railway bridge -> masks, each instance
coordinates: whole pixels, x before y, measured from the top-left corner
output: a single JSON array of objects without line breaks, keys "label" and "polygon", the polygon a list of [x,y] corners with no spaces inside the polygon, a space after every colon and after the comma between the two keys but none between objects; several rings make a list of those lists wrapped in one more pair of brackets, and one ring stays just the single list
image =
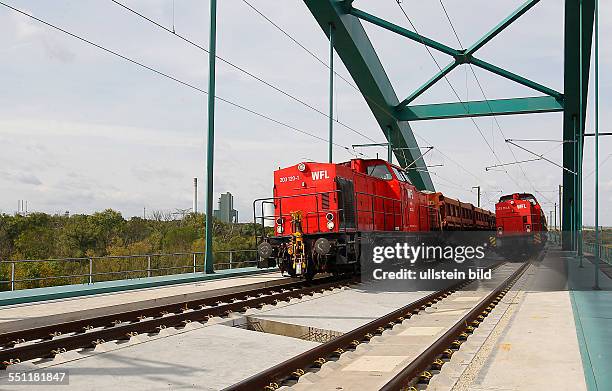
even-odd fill
[{"label": "railway bridge", "polygon": [[[149,389],[264,390],[612,390],[612,251],[599,217],[599,145],[609,133],[599,131],[599,38],[600,18],[607,32],[612,28],[597,0],[525,0],[513,5],[465,4],[461,15],[476,18],[506,12],[501,21],[491,23],[487,32],[459,34],[459,5],[440,0],[436,19],[427,14],[428,7],[392,0],[389,9],[377,2],[345,0],[304,0],[298,2],[308,21],[316,22],[309,37],[326,50],[327,58],[318,55],[292,33],[296,12],[288,8],[273,17],[268,12],[288,5],[241,0],[249,18],[242,16],[241,25],[255,17],[296,47],[323,66],[324,110],[224,55],[217,35],[235,15],[218,10],[217,0],[208,0],[208,46],[176,28],[172,2],[172,28],[160,21],[146,5],[112,0],[118,23],[127,17],[208,55],[207,89],[110,47],[44,16],[47,8],[0,0],[0,15],[27,21],[18,32],[27,37],[42,28],[207,97],[206,137],[204,233],[201,251],[82,256],[70,258],[29,259],[15,255],[0,260],[0,389],[16,390],[36,384],[53,385],[56,390]],[[282,271],[257,248],[220,250],[214,246],[213,187],[232,173],[219,171],[215,154],[232,125],[219,126],[220,105],[224,105],[325,143],[327,163],[354,170],[360,163],[342,163],[341,152],[361,161],[370,150],[384,151],[385,160],[368,156],[388,169],[389,177],[377,176],[368,165],[362,175],[411,184],[425,200],[448,198],[448,205],[469,205],[473,215],[441,216],[436,233],[399,228],[377,230],[375,213],[382,213],[386,225],[388,211],[377,212],[371,198],[372,230],[360,243],[359,268],[348,274],[321,270],[312,280]],[[516,26],[546,4],[557,18],[530,21],[562,41],[557,85],[522,74],[488,59],[490,46],[521,31]],[[326,138],[217,93],[226,86],[216,67],[221,64],[324,119]],[[512,205],[526,194],[543,209],[539,231],[527,223],[529,246],[508,251],[498,225],[461,232],[462,219],[451,229],[441,221],[453,217],[475,221],[504,194]],[[423,134],[421,123],[448,124],[454,119],[477,131],[477,136],[463,146],[474,160],[487,153],[494,163],[481,169],[513,182],[512,189],[485,182],[466,190],[464,181],[445,178],[432,168],[452,164],[473,180],[481,178],[439,147],[449,135]],[[255,219],[253,224],[267,238],[283,236],[286,225],[293,229],[286,254],[295,255],[302,244],[301,214],[292,211],[290,223],[275,208],[271,224]],[[337,114],[340,84],[358,97],[376,132],[365,134]],[[542,138],[536,129],[522,132],[519,125],[502,131],[501,117],[530,115],[561,123],[554,139]],[[523,167],[537,161],[561,180],[551,191],[532,181]],[[433,75],[410,66],[420,60],[400,55],[412,45],[435,67]],[[486,77],[497,77],[512,95],[488,98]],[[323,229],[336,230],[348,213],[345,206],[337,215],[326,213]],[[302,78],[300,62],[286,55],[273,73],[296,67],[292,78]],[[393,78],[409,72],[423,83],[412,91]],[[532,145],[549,142],[562,149],[561,162]],[[442,20],[454,45],[435,28],[418,27],[417,15],[432,25]],[[538,56],[538,39],[547,34],[538,34],[529,42],[520,43],[525,52]],[[471,196],[477,188],[476,206],[447,194],[455,189]],[[400,256],[401,244],[415,252],[434,250],[434,256]],[[493,134],[500,132],[509,161],[501,160]],[[527,189],[508,172],[508,167],[519,169]],[[592,228],[584,223],[583,209],[594,211]],[[594,196],[582,183],[594,173]],[[310,159],[289,162],[302,173]],[[26,270],[52,270],[51,275],[31,276]],[[468,79],[483,98],[469,97]],[[359,195],[353,188],[355,217],[360,212]],[[465,96],[456,83],[465,70]],[[270,151],[265,154],[253,167],[275,158]],[[451,100],[435,93],[448,85]],[[491,120],[491,138],[483,127],[483,118]],[[383,60],[394,58],[403,65],[395,69]],[[415,211],[402,204],[400,218]],[[301,141],[291,147],[294,154],[307,144]],[[550,59],[534,58],[534,69]],[[324,258],[330,248],[311,251]],[[275,143],[277,149],[288,149],[290,143]],[[467,32],[473,23],[469,20],[461,22]],[[461,36],[475,38],[464,46]],[[240,87],[246,96],[253,97],[249,88]],[[516,55],[500,49],[507,59]],[[509,138],[526,133],[530,138]]]}]

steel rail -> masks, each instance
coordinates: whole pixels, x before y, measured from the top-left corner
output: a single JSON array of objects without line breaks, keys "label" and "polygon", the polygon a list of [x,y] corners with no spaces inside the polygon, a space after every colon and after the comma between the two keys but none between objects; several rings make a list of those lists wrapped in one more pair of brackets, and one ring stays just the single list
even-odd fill
[{"label": "steel rail", "polygon": [[[64,351],[93,347],[102,342],[117,340],[125,340],[139,333],[155,333],[166,327],[184,327],[188,322],[205,320],[218,316],[225,316],[233,312],[240,312],[250,308],[257,308],[263,305],[283,301],[340,286],[344,286],[354,282],[355,278],[342,278],[329,277],[307,282],[298,282],[226,294],[180,303],[147,308],[35,328],[2,334],[0,340],[6,347],[0,350],[0,367],[4,368],[13,363],[53,356]],[[39,341],[31,343],[25,341]]]},{"label": "steel rail", "polygon": [[322,365],[331,356],[342,354],[345,349],[352,349],[363,341],[369,341],[373,336],[381,334],[385,329],[392,328],[397,322],[401,323],[405,319],[409,318],[414,314],[430,306],[472,282],[474,280],[465,280],[454,284],[442,290],[433,293],[357,328],[285,361],[231,386],[222,391],[237,391],[272,390],[279,388],[283,382],[293,377],[299,377],[308,368]]},{"label": "steel rail", "polygon": [[[451,285],[439,291],[430,294],[368,323],[274,366],[222,390],[225,391],[276,390],[287,380],[300,378],[308,368],[319,367],[326,362],[329,357],[338,356],[344,353],[345,349],[353,349],[362,342],[367,342],[376,335],[382,334],[385,330],[393,327],[396,323],[400,323],[428,307],[475,281],[466,279]],[[491,269],[496,269],[507,262],[500,262],[493,265]]]},{"label": "steel rail", "polygon": [[[183,301],[171,304],[167,304],[122,312],[95,317],[25,329],[0,334],[0,346],[11,347],[18,341],[24,342],[37,339],[48,338],[53,335],[64,334],[68,332],[80,332],[83,328],[108,326],[118,322],[127,322],[136,321],[143,317],[151,317],[160,316],[161,312],[172,313],[181,313],[190,307],[209,306],[240,300],[247,300],[249,296],[255,296],[271,294],[278,291],[301,288],[310,285],[302,280],[288,283],[230,293]],[[314,280],[314,284],[324,284],[329,282],[342,281],[331,277]]]},{"label": "steel rail", "polygon": [[[496,305],[495,300],[499,301],[499,295],[506,292],[527,269],[531,262],[526,262],[505,280],[474,308],[424,351],[418,357],[402,370],[388,382],[379,389],[382,391],[389,391],[405,389],[413,379],[417,377],[430,368],[436,359],[442,355],[445,350],[450,348],[454,343],[458,345],[456,341],[460,341],[460,335],[466,332],[469,336],[470,331],[466,331],[472,324],[477,326],[480,322],[490,311],[492,306]],[[475,321],[479,323],[472,323]]]}]

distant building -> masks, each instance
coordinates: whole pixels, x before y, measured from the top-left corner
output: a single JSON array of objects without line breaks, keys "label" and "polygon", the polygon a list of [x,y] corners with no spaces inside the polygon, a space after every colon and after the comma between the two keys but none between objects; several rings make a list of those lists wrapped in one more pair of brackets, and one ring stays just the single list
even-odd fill
[{"label": "distant building", "polygon": [[219,210],[214,210],[213,215],[216,218],[224,222],[229,223],[238,223],[238,211],[233,208],[233,197],[231,193],[227,192],[228,193],[221,194],[219,200]]}]

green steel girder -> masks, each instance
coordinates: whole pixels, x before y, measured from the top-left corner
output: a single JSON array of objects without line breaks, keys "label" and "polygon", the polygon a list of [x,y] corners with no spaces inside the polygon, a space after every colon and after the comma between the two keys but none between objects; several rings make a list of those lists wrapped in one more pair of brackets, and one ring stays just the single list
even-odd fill
[{"label": "green steel girder", "polygon": [[[591,51],[595,5],[595,0],[565,0],[564,35],[564,88],[565,108],[563,118],[563,138],[567,140],[583,140],[586,114]],[[574,189],[574,176],[564,171],[563,175],[562,222],[562,228],[565,233],[563,239],[563,249],[575,249],[568,233],[580,227],[582,221],[579,195]],[[572,170],[580,169],[582,162],[575,143],[565,143],[563,147],[563,167]],[[572,205],[578,205],[575,212]]]},{"label": "green steel girder", "polygon": [[396,106],[396,109],[400,109],[416,99],[417,97],[421,95],[436,83],[448,74],[460,64],[457,60],[450,63],[437,73],[429,80]]},{"label": "green steel girder", "polygon": [[361,10],[350,7],[350,14],[355,16],[361,19],[383,28],[430,47],[444,53],[454,57],[458,57],[462,55],[462,52],[453,48],[414,32],[370,14]]},{"label": "green steel girder", "polygon": [[472,56],[473,54],[496,36],[504,29],[538,3],[541,0],[529,0],[511,14],[469,48],[466,50],[458,50],[394,24],[361,10],[351,7],[349,12],[353,15],[361,19],[444,53],[453,57],[455,61],[448,65],[435,75],[427,82],[400,103],[397,108],[407,105],[427,90],[443,77],[459,65],[469,63],[523,85],[559,99],[562,99],[562,94],[552,89]]},{"label": "green steel girder", "polygon": [[467,50],[466,54],[470,55],[474,53],[489,42],[511,24],[530,9],[537,4],[541,0],[530,0],[527,1],[501,22],[481,38],[469,48]]},{"label": "green steel girder", "polygon": [[414,121],[419,120],[442,119],[500,115],[521,114],[553,112],[563,111],[563,106],[561,101],[549,96],[542,97],[534,97],[492,100],[484,101],[475,101],[452,103],[432,104],[408,106],[395,114],[398,120]]},{"label": "green steel girder", "polygon": [[401,166],[406,166],[417,160],[414,165],[417,169],[409,171],[410,179],[418,189],[434,191],[434,186],[423,160],[419,158],[421,154],[418,145],[408,121],[398,121],[393,114],[395,106],[400,102],[381,63],[359,19],[355,16],[348,13],[346,8],[351,2],[333,0],[303,0],[328,38],[330,24],[334,26],[334,47],[366,101],[369,107],[388,141],[392,143],[396,157]]},{"label": "green steel girder", "polygon": [[[595,6],[595,0],[565,0],[564,33],[564,94],[474,57],[475,53],[540,1],[528,0],[511,14],[466,50],[458,50],[352,7],[353,0],[303,0],[327,35],[330,22],[338,31],[336,50],[357,84],[379,124],[395,148],[417,146],[407,121],[412,120],[484,115],[492,115],[563,111],[563,140],[578,140],[578,143],[565,143],[563,147],[563,172],[562,229],[567,232],[576,230],[581,224],[581,198],[574,184],[574,176],[567,171],[580,171],[585,122]],[[400,103],[359,19],[366,21],[451,56],[454,60]],[[466,62],[548,95],[544,97],[500,100],[486,102],[450,103],[435,105],[406,106],[458,66]],[[428,172],[423,164],[417,164],[418,169],[411,173],[413,181],[421,188],[433,188],[429,175],[414,177]],[[573,244],[565,234],[562,242],[564,249],[573,248]],[[410,152],[410,159],[416,159],[419,152]],[[403,165],[411,163],[405,160],[395,154]]]},{"label": "green steel girder", "polygon": [[552,89],[530,80],[521,76],[515,74],[504,69],[479,59],[473,57],[468,61],[474,65],[520,84],[558,99],[562,99],[562,94]]}]

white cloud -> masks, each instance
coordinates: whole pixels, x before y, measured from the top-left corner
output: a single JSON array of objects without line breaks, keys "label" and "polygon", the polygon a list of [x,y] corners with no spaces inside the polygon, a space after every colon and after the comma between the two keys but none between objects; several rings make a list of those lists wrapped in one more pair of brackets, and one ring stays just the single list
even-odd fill
[{"label": "white cloud", "polygon": [[[0,209],[13,210],[16,199],[28,199],[35,210],[88,212],[110,207],[139,216],[144,205],[150,210],[191,207],[192,177],[200,177],[200,199],[203,206],[203,175],[205,170],[206,96],[135,66],[6,9],[0,9],[0,47],[5,58],[0,67],[0,166]],[[241,216],[249,216],[252,199],[271,194],[273,169],[304,159],[326,160],[326,144],[218,102],[216,123],[215,194],[232,191]],[[207,81],[207,55],[109,2],[43,2],[23,0],[18,7],[175,76],[205,88]],[[223,2],[219,7],[219,54],[323,110],[327,110],[327,70],[240,2]],[[483,171],[485,166],[498,163],[470,120],[413,123],[414,131],[431,141],[436,149],[425,158],[430,163],[445,163],[433,178],[439,188],[450,195],[475,202],[473,187],[480,184],[491,202],[500,194],[494,192],[532,191],[518,166],[507,168],[517,185],[503,173]],[[482,52],[483,58],[554,87],[562,84],[562,2],[541,2],[508,31],[498,37]],[[287,123],[327,138],[326,118],[218,62],[217,93]],[[410,93],[437,70],[423,46],[377,28],[367,27],[400,98]],[[278,4],[261,0],[253,3],[327,61],[327,40],[301,0]],[[471,7],[449,3],[450,12],[462,40],[467,46],[522,2],[518,0],[498,4],[483,0],[472,0],[475,7],[486,7],[482,17],[473,18]],[[364,100],[355,90],[337,79],[337,101],[340,120],[382,142],[383,137]],[[498,118],[505,135],[514,138],[559,138],[561,126],[559,114]],[[188,0],[176,2],[176,30],[207,47],[207,2]],[[436,2],[404,3],[422,32],[455,46],[454,36]],[[562,179],[560,170],[548,163],[538,162],[523,166],[531,182],[542,190],[555,190]],[[171,2],[139,0],[126,3],[167,26],[172,26]],[[513,97],[525,93],[502,79],[477,71],[489,97]],[[503,163],[514,160],[501,135],[489,118],[476,120]],[[361,0],[359,7],[406,26],[394,2]],[[480,90],[469,73],[466,87],[465,69],[458,69],[450,76],[461,97],[480,98]],[[443,82],[422,98],[422,102],[446,101],[455,97]],[[335,141],[344,146],[368,141],[337,125]],[[601,124],[609,123],[612,103],[610,89],[602,88]],[[611,7],[602,3],[602,37],[612,35]],[[610,164],[601,168],[602,200],[610,197]],[[612,61],[610,46],[601,47],[602,69]],[[602,221],[612,224],[612,211],[602,210]],[[334,151],[338,160],[351,157],[339,147]],[[611,85],[612,77],[602,72],[602,86]],[[385,155],[384,149],[368,149],[365,153]],[[551,159],[561,162],[560,151],[550,154]],[[450,156],[472,174],[443,156],[440,152]],[[592,167],[591,157],[585,153],[585,167]],[[341,62],[337,61],[339,73],[348,75]],[[601,154],[612,145],[602,140]],[[515,149],[518,160],[530,157]],[[534,150],[544,152],[548,146],[533,146]],[[537,37],[526,45],[525,37]],[[543,30],[541,20],[551,26]]]}]

